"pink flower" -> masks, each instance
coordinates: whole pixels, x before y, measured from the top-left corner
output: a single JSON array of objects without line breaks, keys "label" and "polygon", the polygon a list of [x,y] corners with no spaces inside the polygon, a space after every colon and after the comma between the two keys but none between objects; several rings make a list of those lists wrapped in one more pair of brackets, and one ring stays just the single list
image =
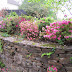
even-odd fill
[{"label": "pink flower", "polygon": [[45,23],[45,21],[42,22]]},{"label": "pink flower", "polygon": [[3,21],[0,21],[0,23],[1,25]]},{"label": "pink flower", "polygon": [[0,24],[0,29],[2,27]]},{"label": "pink flower", "polygon": [[70,37],[68,36],[64,36],[66,39]]},{"label": "pink flower", "polygon": [[53,65],[52,66],[53,68]]},{"label": "pink flower", "polygon": [[51,28],[52,32],[54,28]]},{"label": "pink flower", "polygon": [[71,36],[68,36],[72,38],[72,34]]},{"label": "pink flower", "polygon": [[64,17],[67,17],[67,15],[64,15]]},{"label": "pink flower", "polygon": [[60,27],[61,26],[56,27],[59,29]]},{"label": "pink flower", "polygon": [[15,26],[18,27],[18,25]]},{"label": "pink flower", "polygon": [[64,28],[64,26],[60,27],[63,28]]},{"label": "pink flower", "polygon": [[7,19],[8,21],[8,18]]},{"label": "pink flower", "polygon": [[58,36],[61,37],[61,35]]},{"label": "pink flower", "polygon": [[51,26],[46,26],[46,28],[49,28]]},{"label": "pink flower", "polygon": [[50,66],[49,69],[50,71]]},{"label": "pink flower", "polygon": [[8,68],[5,69],[8,70]]},{"label": "pink flower", "polygon": [[3,26],[2,29],[4,28]]},{"label": "pink flower", "polygon": [[60,37],[58,37],[58,40],[60,40]]},{"label": "pink flower", "polygon": [[57,68],[55,66],[53,70],[56,70],[57,72]]},{"label": "pink flower", "polygon": [[72,28],[72,26],[69,27]]},{"label": "pink flower", "polygon": [[72,33],[72,30],[70,30],[68,31]]}]

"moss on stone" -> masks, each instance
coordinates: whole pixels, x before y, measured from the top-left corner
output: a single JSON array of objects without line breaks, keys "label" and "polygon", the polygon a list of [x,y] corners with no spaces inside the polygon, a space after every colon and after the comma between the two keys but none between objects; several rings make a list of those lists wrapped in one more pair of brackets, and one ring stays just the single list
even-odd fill
[{"label": "moss on stone", "polygon": [[13,41],[16,43],[22,42],[20,41]]},{"label": "moss on stone", "polygon": [[32,43],[32,45],[35,45],[35,43]]},{"label": "moss on stone", "polygon": [[[56,47],[55,48],[59,46],[59,45],[53,44],[49,44],[51,43],[47,44],[43,44],[40,46],[49,47],[54,47],[52,48]],[[63,48],[65,47],[60,45],[60,47]]]}]

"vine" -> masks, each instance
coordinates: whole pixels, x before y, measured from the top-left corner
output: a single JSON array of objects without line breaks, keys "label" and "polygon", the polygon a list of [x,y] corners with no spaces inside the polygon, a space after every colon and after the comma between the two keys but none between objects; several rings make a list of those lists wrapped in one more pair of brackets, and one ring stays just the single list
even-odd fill
[{"label": "vine", "polygon": [[1,38],[0,40],[0,51],[2,54],[3,48],[2,49],[3,45]]},{"label": "vine", "polygon": [[44,53],[40,56],[42,57],[46,55],[47,55],[49,59],[50,57],[50,56],[54,53],[56,48],[54,48],[51,50],[53,51],[48,53]]}]

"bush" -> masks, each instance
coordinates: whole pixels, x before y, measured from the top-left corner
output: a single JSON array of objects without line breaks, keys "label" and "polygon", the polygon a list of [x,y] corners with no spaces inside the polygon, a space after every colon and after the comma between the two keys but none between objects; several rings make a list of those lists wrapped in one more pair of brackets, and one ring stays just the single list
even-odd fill
[{"label": "bush", "polygon": [[50,22],[51,24],[54,20],[48,17],[43,17],[45,18],[40,18],[40,20],[38,22],[38,27],[39,31],[43,32],[42,31],[42,27],[44,27],[46,30],[46,25],[50,25]]},{"label": "bush", "polygon": [[6,9],[2,9],[1,11],[0,9],[0,16],[4,18],[5,18],[6,15],[8,15],[8,11],[7,13]]},{"label": "bush", "polygon": [[31,40],[37,38],[38,37],[38,33],[39,33],[37,25],[36,26],[35,22],[27,21],[23,21],[25,22],[21,22],[20,25],[21,31],[21,35],[26,35],[27,39]]},{"label": "bush", "polygon": [[22,15],[21,16],[21,17],[27,19],[25,20],[30,20],[34,18],[32,16]]},{"label": "bush", "polygon": [[6,17],[18,16],[16,12],[12,12],[11,10],[10,14],[5,16]]},{"label": "bush", "polygon": [[47,29],[44,31],[46,31],[46,35],[44,35],[44,38],[47,38],[54,41],[59,42],[59,44],[64,44],[66,41],[71,42],[72,40],[72,21],[66,20],[61,21],[55,22],[50,24],[50,26],[46,26]]},{"label": "bush", "polygon": [[[16,34],[20,33],[20,29],[19,24],[20,23],[23,21],[28,21],[26,20],[31,21],[27,19],[30,19],[30,16],[29,18],[23,17],[20,16],[20,17],[16,15],[17,16],[11,16],[3,19],[0,23],[0,31],[5,32],[7,32],[9,34],[15,34],[16,32]],[[26,18],[26,19],[25,20],[25,18]]]},{"label": "bush", "polygon": [[7,32],[8,34],[12,34],[16,33],[20,30],[19,27],[19,21],[22,19],[17,16],[15,16],[13,17],[4,18],[2,22],[1,20],[0,27],[0,31]]}]

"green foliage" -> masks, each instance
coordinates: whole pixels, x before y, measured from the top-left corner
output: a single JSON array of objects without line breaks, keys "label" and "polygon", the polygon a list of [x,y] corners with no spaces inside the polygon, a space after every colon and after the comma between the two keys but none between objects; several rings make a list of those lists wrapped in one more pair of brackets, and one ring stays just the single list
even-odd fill
[{"label": "green foliage", "polygon": [[25,38],[27,36],[24,34],[23,33],[22,38]]},{"label": "green foliage", "polygon": [[28,56],[27,54],[27,58],[31,56],[32,54],[31,52]]},{"label": "green foliage", "polygon": [[35,45],[35,43],[32,43],[32,45]]},{"label": "green foliage", "polygon": [[71,62],[72,64],[72,57],[70,57]]},{"label": "green foliage", "polygon": [[44,18],[40,18],[40,20],[38,22],[38,27],[39,31],[42,31],[42,27],[44,27],[46,30],[46,25],[50,25],[50,22],[51,24],[54,20],[52,18],[48,17]]},{"label": "green foliage", "polygon": [[12,36],[6,33],[2,33],[4,34],[1,34],[1,36],[6,37]]},{"label": "green foliage", "polygon": [[0,66],[2,64],[1,60],[0,62]]},{"label": "green foliage", "polygon": [[2,69],[4,66],[5,68],[5,64],[1,64]]},{"label": "green foliage", "polygon": [[60,45],[64,45],[64,43],[65,39],[60,39],[62,40],[56,40]]},{"label": "green foliage", "polygon": [[6,33],[11,34],[18,33],[20,30],[19,25],[19,21],[22,19],[17,16],[10,16],[12,17],[4,18],[2,24],[0,24],[4,27],[2,28],[1,29],[2,32],[8,32]]},{"label": "green foliage", "polygon": [[21,17],[27,19],[25,20],[29,20],[33,19],[33,17],[29,15],[30,16],[24,15],[22,13]]},{"label": "green foliage", "polygon": [[[56,17],[56,16],[53,11],[52,8],[48,7],[46,8],[43,4],[44,4],[44,1],[40,1],[40,2],[28,2],[29,0],[24,0],[24,1],[21,6],[19,6],[19,9],[23,9],[24,11],[26,11],[27,15],[30,15],[34,17],[37,17],[37,18],[47,17],[47,16],[50,16],[50,17],[53,16],[53,17]],[[36,0],[37,1],[37,0]],[[43,6],[42,5],[43,5]]]},{"label": "green foliage", "polygon": [[2,64],[4,63],[0,61],[0,68],[4,68],[5,66],[5,64]]},{"label": "green foliage", "polygon": [[10,14],[5,16],[6,17],[18,16],[16,12],[12,12],[11,10]]},{"label": "green foliage", "polygon": [[[37,3],[43,2],[41,3],[41,7],[42,6],[46,8],[49,8],[50,6],[51,10],[52,8],[55,14],[59,11],[57,10],[59,10],[63,12],[64,14],[64,8],[62,11],[62,7],[63,7],[67,10],[68,10],[69,13],[72,14],[70,11],[72,8],[71,9],[72,3],[70,0],[28,0],[28,2]],[[67,6],[66,4],[67,1]],[[66,6],[65,7],[65,5],[66,5]]]},{"label": "green foliage", "polygon": [[44,53],[40,56],[42,57],[46,55],[47,55],[49,59],[51,55],[55,52],[55,47],[54,49],[53,47],[52,52],[46,53]]},{"label": "green foliage", "polygon": [[49,71],[55,72],[57,70],[55,70],[51,67]]},{"label": "green foliage", "polygon": [[2,54],[3,48],[2,49],[3,45],[1,38],[0,40],[0,51]]},{"label": "green foliage", "polygon": [[[61,45],[62,45],[66,44],[67,42],[71,43],[72,41],[72,22],[68,20],[62,20],[64,21],[59,21],[51,23],[50,22],[50,26],[46,26],[47,30],[46,31],[46,35],[45,33],[44,38],[57,42]],[[67,44],[67,45],[68,45],[69,44]]]},{"label": "green foliage", "polygon": [[50,57],[51,56],[53,52],[48,52],[50,53],[44,53],[40,56],[42,57],[46,55],[47,55],[49,59]]}]

